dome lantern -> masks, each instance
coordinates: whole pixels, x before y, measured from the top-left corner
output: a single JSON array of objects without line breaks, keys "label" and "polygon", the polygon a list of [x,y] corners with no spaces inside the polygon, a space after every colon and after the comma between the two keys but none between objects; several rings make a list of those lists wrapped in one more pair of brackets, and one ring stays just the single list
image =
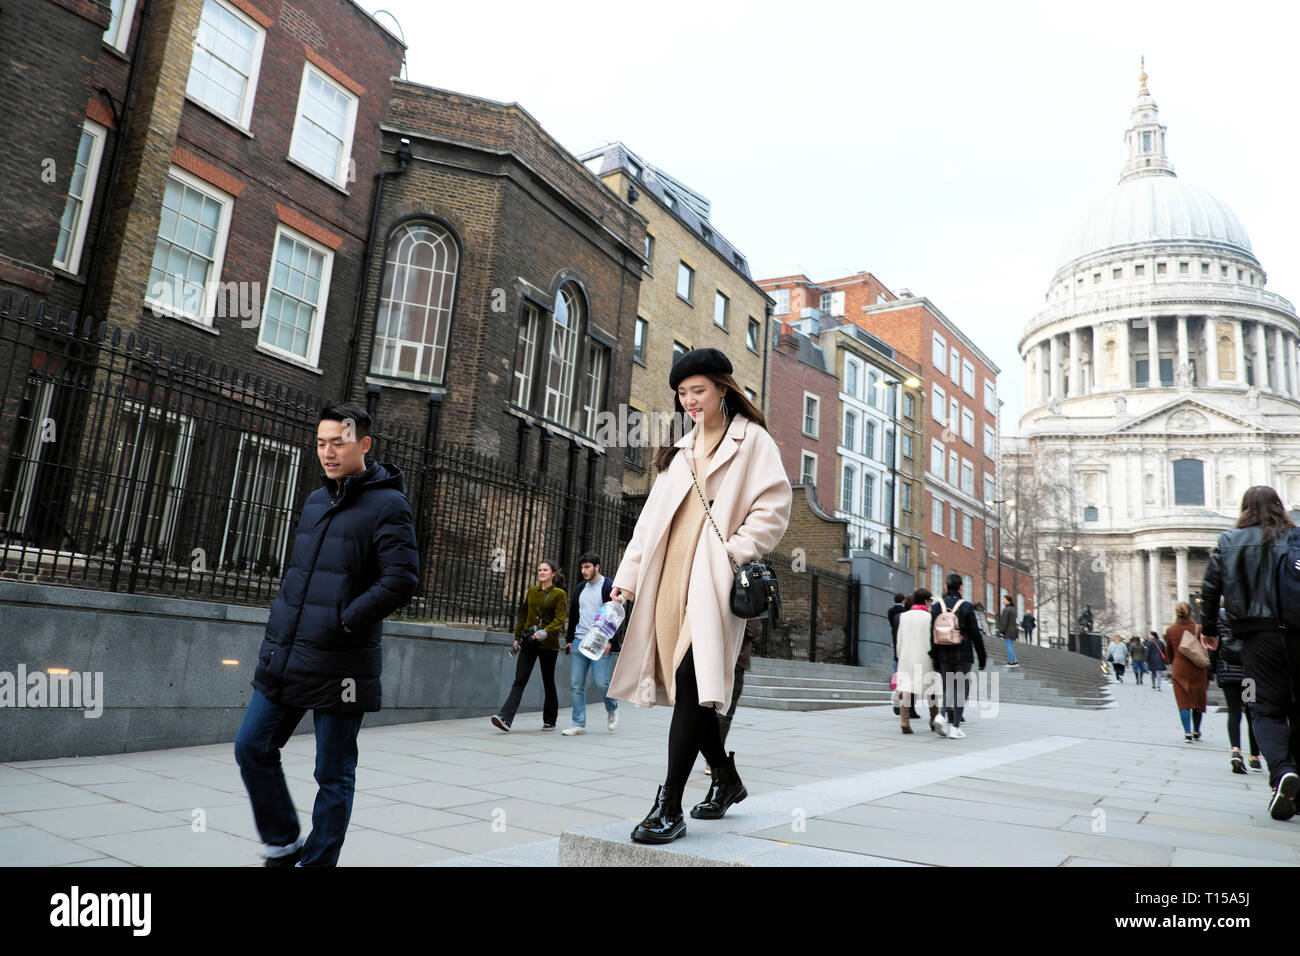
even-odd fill
[{"label": "dome lantern", "polygon": [[1123,183],[1140,176],[1175,176],[1174,171],[1165,150],[1166,127],[1159,123],[1158,108],[1147,87],[1147,75],[1144,69],[1139,78],[1139,94],[1137,102],[1132,111],[1132,124],[1125,134],[1128,151],[1128,158],[1119,181]]}]

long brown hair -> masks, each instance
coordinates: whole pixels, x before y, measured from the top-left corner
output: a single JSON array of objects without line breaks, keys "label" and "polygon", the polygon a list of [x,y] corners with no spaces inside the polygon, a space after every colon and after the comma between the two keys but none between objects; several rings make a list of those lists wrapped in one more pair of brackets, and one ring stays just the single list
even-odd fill
[{"label": "long brown hair", "polygon": [[[714,384],[726,390],[723,396],[725,407],[725,416],[729,420],[739,413],[766,430],[767,426],[765,417],[760,409],[751,402],[730,373],[704,373]],[[665,443],[656,453],[655,464],[659,472],[666,471],[678,450],[674,443],[682,437],[678,432],[678,425],[685,417],[685,411],[676,392],[674,390],[674,427],[666,438]]]},{"label": "long brown hair", "polygon": [[1243,496],[1240,517],[1235,527],[1242,528],[1256,526],[1260,527],[1264,543],[1268,544],[1295,526],[1276,491],[1271,486],[1257,485],[1248,489]]}]

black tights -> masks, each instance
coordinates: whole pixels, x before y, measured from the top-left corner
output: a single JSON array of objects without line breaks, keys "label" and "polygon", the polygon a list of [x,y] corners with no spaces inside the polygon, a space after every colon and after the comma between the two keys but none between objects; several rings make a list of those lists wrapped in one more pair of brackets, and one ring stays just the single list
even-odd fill
[{"label": "black tights", "polygon": [[717,767],[726,761],[717,714],[713,706],[700,706],[692,650],[687,651],[676,672],[676,698],[670,727],[666,787],[680,789],[684,788],[699,753],[703,753],[710,766]]},{"label": "black tights", "polygon": [[1259,749],[1253,731],[1253,721],[1249,705],[1243,702],[1242,693],[1242,683],[1224,682],[1222,688],[1228,708],[1228,731],[1230,743],[1233,749],[1240,750],[1240,719],[1245,714],[1251,755],[1259,755]]}]

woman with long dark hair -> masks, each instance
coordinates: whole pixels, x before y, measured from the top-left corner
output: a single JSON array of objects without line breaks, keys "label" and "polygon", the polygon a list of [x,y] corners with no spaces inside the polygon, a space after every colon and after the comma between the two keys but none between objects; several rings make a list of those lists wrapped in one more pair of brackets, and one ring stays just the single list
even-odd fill
[{"label": "woman with long dark hair", "polygon": [[554,730],[558,716],[558,697],[553,676],[567,613],[567,597],[564,590],[564,575],[558,564],[551,560],[541,560],[537,569],[538,584],[529,588],[520,607],[512,650],[517,654],[515,679],[505,703],[498,714],[490,717],[492,725],[508,733],[535,664],[540,663],[544,691],[543,730]]},{"label": "woman with long dark hair", "polygon": [[1243,496],[1240,516],[1234,529],[1221,534],[1206,570],[1202,590],[1206,634],[1218,637],[1218,610],[1222,601],[1233,638],[1240,639],[1244,678],[1252,681],[1255,694],[1251,704],[1255,736],[1268,765],[1272,792],[1268,810],[1274,819],[1285,820],[1295,815],[1300,783],[1295,754],[1300,753],[1300,705],[1295,692],[1300,685],[1300,634],[1283,628],[1279,619],[1278,574],[1294,524],[1273,487],[1253,485]]},{"label": "woman with long dark hair", "polygon": [[[713,773],[707,798],[690,810],[694,818],[716,819],[747,796],[732,754],[724,753],[717,713],[729,700],[745,621],[731,613],[729,600],[736,566],[758,561],[782,539],[789,519],[791,491],[776,443],[766,429],[765,417],[734,381],[731,361],[716,348],[689,351],[674,364],[669,378],[679,425],[655,457],[658,473],[615,577],[612,597],[636,598],[627,626],[623,647],[608,694],[641,706],[672,705],[667,772],[649,815],[631,832],[633,841],[664,844],[685,834],[681,795],[698,754],[703,753]],[[692,429],[677,439],[687,420]]]}]

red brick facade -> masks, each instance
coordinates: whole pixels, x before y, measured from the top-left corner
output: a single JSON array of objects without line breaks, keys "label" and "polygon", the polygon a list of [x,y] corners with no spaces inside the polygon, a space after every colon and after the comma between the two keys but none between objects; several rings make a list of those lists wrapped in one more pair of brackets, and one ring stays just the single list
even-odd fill
[{"label": "red brick facade", "polygon": [[[808,339],[804,337],[805,360],[801,360],[799,338],[786,322],[776,336],[771,349],[771,398],[768,416],[769,430],[781,450],[782,460],[792,485],[802,484],[802,460],[805,453],[816,456],[816,480],[814,484],[817,502],[825,512],[833,512],[835,507],[838,438],[840,413],[838,396],[839,382],[833,371],[808,364]],[[804,431],[804,407],[806,393],[817,397],[817,435],[812,436]]]}]

